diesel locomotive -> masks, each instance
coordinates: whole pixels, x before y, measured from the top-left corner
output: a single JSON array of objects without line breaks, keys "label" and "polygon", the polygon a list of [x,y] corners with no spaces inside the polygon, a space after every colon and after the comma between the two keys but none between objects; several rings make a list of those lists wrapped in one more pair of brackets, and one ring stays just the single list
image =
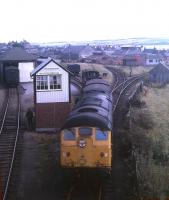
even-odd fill
[{"label": "diesel locomotive", "polygon": [[82,94],[80,98],[70,113],[63,126],[60,133],[61,148],[60,153],[60,162],[62,167],[69,168],[111,168],[112,162],[112,128],[112,108],[113,102],[112,95],[110,91],[110,86],[105,80],[99,79],[92,79],[94,80],[87,81],[85,85],[82,90]]}]

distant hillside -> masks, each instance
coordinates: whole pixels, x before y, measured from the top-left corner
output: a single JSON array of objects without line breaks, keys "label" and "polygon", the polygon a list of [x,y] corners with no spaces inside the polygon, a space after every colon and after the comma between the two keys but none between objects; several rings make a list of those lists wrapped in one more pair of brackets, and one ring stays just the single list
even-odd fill
[{"label": "distant hillside", "polygon": [[169,45],[169,38],[129,38],[127,39],[116,39],[110,40],[112,39],[106,40],[102,40],[84,41],[77,41],[65,42],[67,41],[57,42],[41,43],[38,45],[43,46],[62,46],[70,44],[75,45],[83,45],[87,44],[96,45],[129,45]]}]

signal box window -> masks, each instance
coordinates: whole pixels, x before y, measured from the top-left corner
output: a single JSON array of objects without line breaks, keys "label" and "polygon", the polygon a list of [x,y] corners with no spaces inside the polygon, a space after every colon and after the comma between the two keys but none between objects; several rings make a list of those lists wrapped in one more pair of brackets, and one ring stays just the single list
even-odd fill
[{"label": "signal box window", "polygon": [[37,90],[44,90],[48,89],[48,76],[44,75],[42,76],[37,76],[36,80]]},{"label": "signal box window", "polygon": [[36,78],[36,89],[39,90],[57,90],[61,89],[61,75],[59,74],[55,75],[38,75]]},{"label": "signal box window", "polygon": [[108,138],[108,136],[107,132],[99,129],[96,129],[96,140],[100,141],[105,140],[109,139]]},{"label": "signal box window", "polygon": [[75,139],[75,130],[73,129],[65,129],[64,132],[64,140],[67,141],[69,140],[74,141]]},{"label": "signal box window", "polygon": [[79,134],[82,136],[88,136],[92,135],[92,128],[84,127],[83,128],[79,128]]},{"label": "signal box window", "polygon": [[50,84],[50,89],[61,89],[61,75],[56,75],[52,76],[49,76]]}]

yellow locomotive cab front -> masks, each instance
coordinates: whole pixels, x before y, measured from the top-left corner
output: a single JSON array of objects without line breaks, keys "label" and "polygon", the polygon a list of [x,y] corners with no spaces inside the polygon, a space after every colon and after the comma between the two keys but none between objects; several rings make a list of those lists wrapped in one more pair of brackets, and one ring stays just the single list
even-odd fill
[{"label": "yellow locomotive cab front", "polygon": [[78,128],[65,129],[61,131],[61,166],[65,167],[74,168],[78,167],[81,168],[81,167],[88,168],[110,168],[111,166],[112,152],[111,143],[111,131],[108,130],[104,131],[94,127],[76,127]]}]

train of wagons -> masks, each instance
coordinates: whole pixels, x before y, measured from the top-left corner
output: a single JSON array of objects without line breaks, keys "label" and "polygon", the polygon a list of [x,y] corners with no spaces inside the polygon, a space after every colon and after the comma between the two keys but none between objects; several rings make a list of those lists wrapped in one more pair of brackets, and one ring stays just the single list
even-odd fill
[{"label": "train of wagons", "polygon": [[19,70],[17,66],[6,66],[4,72],[4,76],[6,85],[10,87],[16,87],[19,83]]},{"label": "train of wagons", "polygon": [[110,89],[110,85],[105,80],[101,79],[92,79],[94,80],[87,81],[85,85],[82,90],[82,94],[81,96],[70,113],[63,126],[60,133],[61,146],[60,153],[60,158],[61,166],[65,168],[111,168],[112,164],[112,128],[112,110],[113,102],[112,95]]}]

